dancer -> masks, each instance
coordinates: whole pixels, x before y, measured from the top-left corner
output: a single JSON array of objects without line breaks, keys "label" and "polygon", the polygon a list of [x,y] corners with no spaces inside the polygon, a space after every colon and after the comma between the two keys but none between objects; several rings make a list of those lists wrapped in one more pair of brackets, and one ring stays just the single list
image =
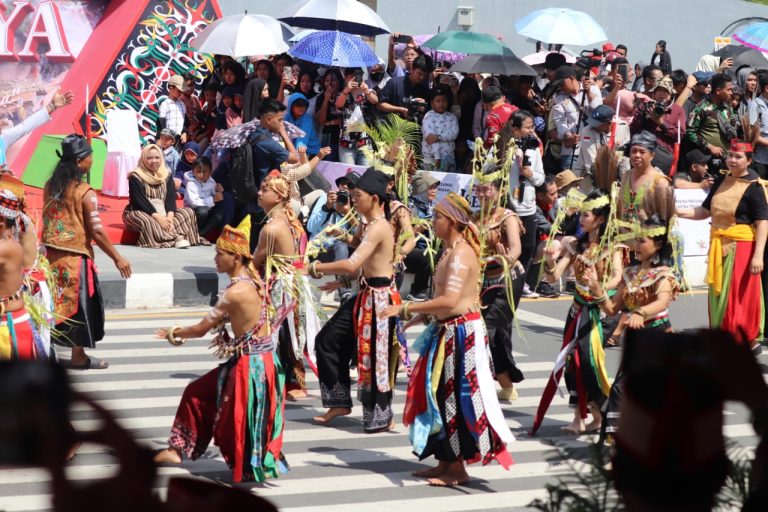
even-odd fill
[{"label": "dancer", "polygon": [[738,140],[732,140],[726,160],[728,175],[722,180],[715,183],[702,205],[694,209],[680,209],[677,214],[682,218],[696,220],[711,218],[711,233],[707,275],[707,282],[709,286],[709,311],[710,327],[722,329],[731,333],[739,340],[751,344],[752,349],[758,354],[761,350],[758,340],[762,338],[764,308],[761,278],[764,262],[763,258],[768,232],[768,206],[766,202],[766,192],[755,171],[749,168],[753,155],[752,144]]},{"label": "dancer", "polygon": [[[360,290],[357,296],[343,304],[317,335],[315,344],[322,402],[330,410],[314,418],[317,423],[326,425],[337,417],[351,414],[351,404],[349,366],[353,354],[357,353],[358,385],[358,398],[363,406],[363,427],[366,432],[372,433],[393,429],[394,422],[391,404],[399,354],[396,319],[387,320],[381,317],[381,312],[391,304],[400,304],[401,300],[393,281],[393,259],[395,244],[393,231],[384,214],[388,180],[387,175],[370,167],[360,178],[352,192],[356,209],[365,219],[354,235],[347,235],[345,241],[357,249],[349,259],[328,263],[312,262],[309,268],[309,276],[319,278],[326,274],[356,274],[361,271]],[[322,289],[329,291],[342,285],[336,281]]]},{"label": "dancer", "polygon": [[[502,178],[494,179],[495,173],[490,176],[490,182],[486,175],[476,176],[476,186],[474,192],[480,203],[480,211],[474,215],[474,220],[480,231],[480,236],[483,241],[483,282],[480,296],[483,304],[482,314],[488,333],[496,379],[501,387],[497,397],[502,400],[516,400],[519,394],[513,384],[523,381],[525,376],[517,366],[513,357],[512,334],[515,311],[522,295],[525,278],[524,268],[518,259],[521,253],[521,223],[516,213],[502,206],[502,200],[506,197]],[[511,282],[511,289],[506,289]]]},{"label": "dancer", "polygon": [[674,190],[671,180],[652,164],[657,145],[656,136],[650,132],[642,131],[631,138],[630,145],[630,161],[632,168],[622,177],[618,201],[618,218],[622,221],[630,224],[626,225],[631,229],[631,224],[643,221],[654,213],[661,212],[644,211],[643,205],[652,205],[656,203],[654,195],[674,195]]},{"label": "dancer", "polygon": [[432,455],[439,461],[437,467],[415,472],[415,476],[426,477],[431,486],[454,486],[466,484],[470,480],[463,464],[481,461],[484,466],[495,459],[507,469],[514,462],[505,445],[515,440],[508,428],[496,395],[485,327],[480,311],[481,306],[478,295],[480,279],[480,242],[477,229],[471,222],[472,213],[468,203],[456,193],[450,193],[435,206],[434,234],[442,239],[446,248],[435,269],[434,299],[391,306],[382,313],[385,318],[399,316],[411,325],[427,315],[434,315],[437,319],[430,324],[417,342],[420,355],[408,388],[403,422],[411,425],[410,436],[414,452],[422,460]]},{"label": "dancer", "polygon": [[[304,277],[298,272],[307,244],[307,238],[303,228],[290,204],[290,182],[277,171],[273,171],[262,181],[258,195],[258,203],[266,215],[264,227],[260,230],[258,243],[253,258],[254,265],[262,274],[265,279],[273,308],[271,322],[280,325],[279,344],[279,354],[282,365],[286,371],[286,384],[287,398],[294,400],[307,397],[305,373],[303,356],[308,336],[306,328],[308,323],[307,312],[313,313],[308,294],[304,293]],[[312,339],[316,334],[319,327],[311,333]]]},{"label": "dancer", "polygon": [[[156,338],[166,339],[173,345],[181,345],[189,338],[200,338],[213,329],[218,333],[211,344],[220,358],[228,358],[225,363],[192,382],[185,389],[173,423],[168,448],[156,453],[155,463],[181,464],[182,456],[195,460],[204,454],[211,440],[219,447],[225,460],[232,470],[234,483],[249,480],[260,482],[288,471],[288,466],[282,453],[285,378],[283,368],[277,355],[277,332],[270,323],[268,316],[269,298],[259,277],[251,263],[249,242],[250,222],[247,216],[246,221],[235,229],[226,225],[216,244],[215,270],[226,273],[232,280],[208,315],[195,325],[186,327],[175,326],[155,331]],[[231,323],[234,339],[230,338],[226,328],[227,319]]]},{"label": "dancer", "polygon": [[[545,249],[544,278],[551,283],[556,282],[569,268],[573,269],[575,280],[574,300],[566,320],[562,348],[539,405],[534,421],[531,433],[535,434],[542,422],[564,370],[566,385],[570,395],[570,405],[575,408],[573,421],[561,430],[575,434],[598,431],[602,422],[601,406],[607,397],[610,387],[605,361],[603,345],[603,332],[600,316],[600,305],[590,291],[584,276],[588,269],[594,268],[599,280],[605,283],[605,290],[613,290],[618,286],[623,270],[622,251],[615,251],[607,243],[605,233],[610,214],[610,197],[603,191],[596,189],[587,195],[581,206],[580,224],[584,233],[579,238],[568,237],[561,241],[566,250],[562,252],[558,241]],[[586,426],[584,420],[587,416],[587,408],[591,412],[593,421]],[[559,259],[555,259],[561,252],[565,254]]]},{"label": "dancer", "polygon": [[[670,231],[666,223],[653,213],[641,226],[637,225],[633,233],[623,237],[633,236],[635,240],[634,247],[635,258],[639,263],[626,269],[613,298],[609,299],[606,291],[602,286],[594,268],[587,268],[583,275],[592,296],[606,314],[614,315],[627,310],[623,325],[630,329],[668,332],[672,331],[668,310],[670,304],[676,297],[680,287],[674,272],[673,244],[669,241]],[[617,430],[620,404],[623,393],[623,372],[620,368],[610,391],[604,412],[606,417],[604,432],[614,434]],[[668,212],[674,212],[674,204]]]},{"label": "dancer", "polygon": [[115,248],[107,236],[99,214],[97,196],[89,184],[83,181],[83,176],[89,172],[93,162],[92,149],[83,136],[69,135],[61,142],[60,160],[45,186],[44,199],[42,243],[46,248],[56,287],[54,299],[57,323],[52,340],[59,345],[71,347],[70,367],[76,369],[104,369],[108,367],[108,362],[86,355],[85,348],[95,348],[95,343],[103,339],[105,322],[103,301],[94,263],[93,241],[112,259],[121,276],[126,279],[131,276],[131,265]]}]

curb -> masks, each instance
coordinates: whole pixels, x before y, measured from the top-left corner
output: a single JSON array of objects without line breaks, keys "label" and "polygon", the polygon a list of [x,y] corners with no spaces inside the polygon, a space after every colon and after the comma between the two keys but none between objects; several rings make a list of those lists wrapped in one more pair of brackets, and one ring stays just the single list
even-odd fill
[{"label": "curb", "polygon": [[177,275],[170,273],[135,273],[130,279],[126,280],[115,274],[109,273],[100,278],[100,283],[105,309],[118,309],[165,308],[181,306],[212,306],[216,301],[219,291],[225,288],[230,281],[225,274],[220,275],[212,271],[193,273],[184,273]]}]

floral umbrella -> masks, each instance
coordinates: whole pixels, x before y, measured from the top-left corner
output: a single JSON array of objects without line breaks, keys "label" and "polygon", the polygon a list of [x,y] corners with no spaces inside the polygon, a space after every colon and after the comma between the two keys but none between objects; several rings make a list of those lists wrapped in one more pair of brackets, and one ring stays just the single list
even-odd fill
[{"label": "floral umbrella", "polygon": [[[211,141],[210,147],[213,151],[217,151],[221,149],[232,149],[240,147],[244,145],[249,135],[255,131],[260,125],[259,119],[255,119],[246,123],[218,132]],[[305,136],[305,132],[292,123],[284,122],[287,134],[292,139]],[[281,141],[277,134],[273,134],[273,138],[279,142]]]}]

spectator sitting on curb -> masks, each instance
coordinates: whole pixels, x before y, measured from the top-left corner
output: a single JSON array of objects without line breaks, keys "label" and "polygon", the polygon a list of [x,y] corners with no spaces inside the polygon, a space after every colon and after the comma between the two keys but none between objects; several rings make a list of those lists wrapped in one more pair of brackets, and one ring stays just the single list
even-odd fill
[{"label": "spectator sitting on curb", "polygon": [[158,144],[163,151],[163,157],[167,168],[175,170],[181,157],[175,147],[176,136],[173,131],[167,128],[162,129],[158,140]]},{"label": "spectator sitting on curb", "polygon": [[185,174],[186,185],[184,199],[184,206],[194,209],[199,235],[206,238],[212,232],[222,228],[224,219],[223,190],[222,185],[216,183],[211,176],[212,172],[212,165],[209,158],[201,156],[195,163],[193,170]]},{"label": "spectator sitting on curb", "polygon": [[174,170],[173,177],[179,199],[184,197],[186,183],[185,178],[187,172],[192,171],[195,164],[199,157],[200,153],[199,145],[195,142],[188,142],[183,146],[181,156]]}]

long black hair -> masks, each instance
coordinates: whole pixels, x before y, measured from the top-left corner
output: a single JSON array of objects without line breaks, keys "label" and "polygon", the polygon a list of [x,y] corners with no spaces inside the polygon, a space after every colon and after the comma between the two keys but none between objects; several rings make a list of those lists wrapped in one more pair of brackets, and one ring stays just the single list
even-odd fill
[{"label": "long black hair", "polygon": [[[656,243],[662,244],[657,253],[658,257],[651,261],[653,267],[664,266],[672,267],[674,263],[672,244],[669,239],[668,229],[663,234],[653,237],[649,237]],[[643,227],[649,229],[660,227],[667,227],[667,223],[656,214],[653,214],[643,222]]]},{"label": "long black hair", "polygon": [[82,181],[84,172],[77,164],[77,160],[60,160],[53,172],[51,177],[45,185],[45,189],[49,197],[53,200],[58,201],[62,200],[67,189],[72,184],[79,185]]},{"label": "long black hair", "polygon": [[[602,216],[604,220],[598,229],[598,238],[600,239],[604,236],[610,213],[610,201],[603,206],[590,210],[593,215],[598,216]],[[584,202],[587,202],[610,195],[605,191],[600,189],[595,189],[588,194]],[[589,243],[589,233],[585,232],[579,237],[578,246],[579,251],[585,250]]]}]

